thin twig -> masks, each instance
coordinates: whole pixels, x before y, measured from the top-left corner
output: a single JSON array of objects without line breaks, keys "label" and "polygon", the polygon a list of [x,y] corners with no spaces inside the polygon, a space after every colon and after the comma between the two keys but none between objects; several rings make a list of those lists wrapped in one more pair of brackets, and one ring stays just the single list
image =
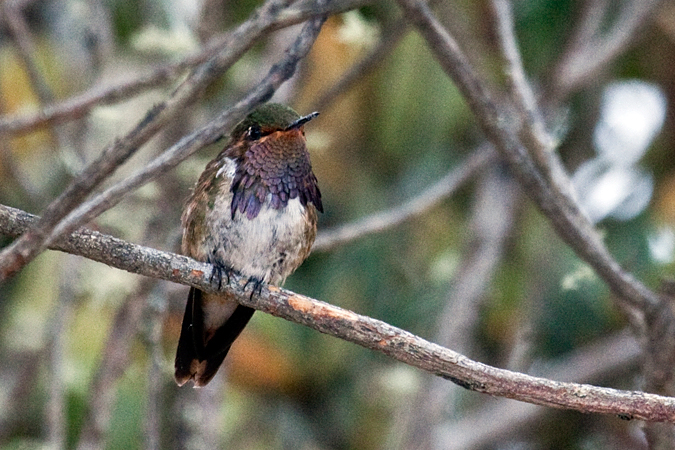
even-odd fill
[{"label": "thin twig", "polygon": [[[256,39],[269,29],[283,9],[286,0],[270,0],[254,14],[253,18],[240,26],[231,36],[231,42],[223,51],[193,72],[191,76],[181,84],[167,100],[154,106],[130,133],[105,148],[99,158],[84,169],[65,191],[45,209],[43,217],[38,225],[6,248],[0,254],[0,280],[6,279],[14,274],[50,244],[59,233],[67,233],[83,223],[72,220],[65,224],[60,224],[61,220],[68,214],[95,188],[165,124],[179,113],[184,113],[184,108],[195,100],[208,84],[215,79],[229,67],[253,44]],[[259,93],[259,102],[265,101],[272,95],[274,89]],[[292,74],[284,74],[280,72],[275,76],[282,81]],[[281,65],[281,69],[294,70],[295,65]]]},{"label": "thin twig", "polygon": [[491,4],[493,13],[497,26],[497,34],[501,52],[505,61],[505,69],[509,89],[521,114],[528,116],[532,122],[543,128],[543,123],[534,94],[528,82],[522,62],[515,33],[513,15],[509,0],[492,0]]},{"label": "thin twig", "polygon": [[[497,99],[480,80],[457,44],[424,3],[418,0],[398,0],[409,19],[414,22],[442,67],[455,82],[464,95],[485,133],[504,157],[530,197],[552,224],[560,237],[603,278],[615,294],[629,304],[626,310],[642,311],[656,307],[659,303],[658,296],[630,274],[624,271],[615,259],[610,254],[596,231],[574,201],[548,182],[548,178],[542,174],[521,139],[521,127],[528,122],[513,116],[514,107],[504,99]],[[562,169],[555,153],[551,152],[550,160],[557,160],[554,176]]]},{"label": "thin twig", "polygon": [[474,152],[464,163],[454,168],[439,181],[413,198],[395,207],[368,216],[351,223],[345,224],[333,229],[320,232],[311,251],[317,252],[328,251],[336,247],[371,234],[383,231],[423,214],[449,196],[468,181],[479,171],[491,163],[496,162],[496,155],[490,146],[485,145]]},{"label": "thin twig", "polygon": [[548,176],[549,158],[548,154],[554,150],[555,145],[547,130],[534,93],[527,79],[518,47],[515,32],[515,25],[509,0],[491,0],[492,10],[497,25],[496,29],[501,52],[505,62],[504,64],[510,96],[521,117],[526,118],[528,124],[523,129],[528,134],[527,138],[534,143],[530,147],[539,163],[540,167]]},{"label": "thin twig", "polygon": [[572,200],[575,196],[571,182],[560,160],[554,152],[556,146],[555,141],[548,132],[535,95],[526,75],[517,42],[514,18],[509,0],[491,0],[491,11],[495,19],[497,40],[504,63],[509,94],[509,98],[518,112],[521,122],[519,130],[514,130],[528,151],[537,167],[551,188],[551,193],[557,196],[560,204],[566,205],[570,211],[579,212],[576,203]]},{"label": "thin twig", "polygon": [[[174,80],[187,70],[204,63],[239,38],[236,31],[212,38],[197,52],[191,54],[176,62],[164,64],[144,75],[109,86],[96,86],[82,93],[59,102],[48,105],[36,112],[5,116],[0,116],[0,134],[7,133],[17,134],[30,132],[41,126],[52,123],[58,123],[79,118],[86,115],[93,107],[112,104],[123,101],[148,89],[159,87]],[[270,32],[306,21],[311,18],[327,14],[336,14],[362,6],[369,2],[365,0],[343,0],[331,2],[327,5],[316,5],[311,0],[283,11],[276,17],[265,31]]]},{"label": "thin twig", "polygon": [[[675,398],[667,397],[635,391],[625,391],[580,384],[559,382],[496,368],[480,363],[383,322],[274,286],[263,287],[259,296],[252,296],[245,287],[247,279],[233,274],[231,283],[221,288],[233,296],[242,304],[379,352],[411,366],[416,367],[452,381],[470,390],[496,396],[505,397],[540,405],[586,412],[619,415],[626,418],[675,423]],[[217,286],[210,283],[211,266],[186,257],[133,244],[99,233],[87,230],[81,230],[55,242],[54,249],[70,252],[131,272],[192,286],[211,293],[218,292]],[[38,218],[19,210],[0,205],[0,233],[15,236],[25,232]]]},{"label": "thin twig", "polygon": [[[585,84],[594,79],[596,75],[621,53],[625,52],[638,35],[638,31],[645,26],[661,4],[663,0],[631,0],[623,3],[619,16],[613,23],[609,31],[601,33],[600,25],[603,17],[608,11],[603,2],[593,2],[585,11],[585,16],[573,36],[570,44],[558,63],[554,67],[551,83],[554,88],[551,97],[555,99],[562,99]],[[589,36],[592,29],[596,34]],[[608,5],[615,5],[610,1]]]},{"label": "thin twig", "polygon": [[299,61],[305,57],[317,36],[325,19],[317,18],[312,20],[303,28],[294,44],[287,50],[285,58],[271,68],[267,76],[243,99],[205,126],[182,139],[177,143],[136,173],[110,187],[100,194],[83,204],[66,217],[54,230],[48,241],[52,240],[57,236],[65,234],[87,222],[118,203],[126,194],[172,168],[196,151],[220,138],[226,130],[230,129],[249,111],[257,105],[269,99],[283,82],[292,77]]},{"label": "thin twig", "polygon": [[[477,411],[469,414],[457,421],[444,424],[436,434],[438,441],[436,447],[448,450],[467,450],[484,448],[492,446],[497,442],[502,443],[511,436],[517,435],[520,431],[526,429],[531,431],[534,424],[541,423],[541,418],[552,410],[529,404],[500,399],[486,405]],[[560,360],[544,364],[545,369],[538,375],[550,379],[590,383],[626,370],[637,365],[640,358],[640,347],[634,338],[627,331],[605,338],[574,351]],[[481,424],[480,428],[475,426]]]},{"label": "thin twig", "polygon": [[13,0],[7,0],[0,4],[4,13],[6,25],[16,45],[16,50],[22,61],[35,92],[41,103],[47,103],[52,101],[54,97],[52,92],[40,71],[34,57],[38,54],[36,46],[22,12],[25,2],[21,2]]}]

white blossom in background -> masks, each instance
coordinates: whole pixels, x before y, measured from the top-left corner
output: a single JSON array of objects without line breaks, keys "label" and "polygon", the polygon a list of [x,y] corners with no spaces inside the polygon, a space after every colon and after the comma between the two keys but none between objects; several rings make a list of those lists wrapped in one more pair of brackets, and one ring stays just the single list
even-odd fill
[{"label": "white blossom in background", "polygon": [[637,80],[631,80],[609,84],[603,93],[600,116],[594,135],[594,140],[597,156],[581,165],[575,173],[572,180],[580,203],[588,216],[595,223],[607,217],[612,217],[619,220],[629,220],[647,208],[653,192],[653,176],[637,164],[660,131],[664,123],[667,105],[665,96],[658,86]]},{"label": "white blossom in background", "polygon": [[604,90],[602,100],[600,118],[594,133],[594,143],[599,156],[618,165],[630,165],[635,164],[640,160],[651,143],[660,131],[664,123],[667,105],[665,96],[659,86],[636,80],[632,80],[610,84]]},{"label": "white blossom in background", "polygon": [[675,233],[671,227],[663,227],[650,234],[647,240],[650,255],[654,261],[664,264],[669,264],[675,261]]}]

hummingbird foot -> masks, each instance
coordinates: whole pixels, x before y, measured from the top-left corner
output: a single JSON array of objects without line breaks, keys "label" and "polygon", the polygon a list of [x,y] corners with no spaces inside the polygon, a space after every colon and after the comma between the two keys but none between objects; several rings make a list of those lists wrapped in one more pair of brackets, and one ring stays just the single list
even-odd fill
[{"label": "hummingbird foot", "polygon": [[255,277],[249,277],[245,285],[244,284],[244,289],[246,289],[251,283],[252,287],[251,293],[249,298],[252,300],[255,293],[259,296],[262,294],[263,281]]},{"label": "hummingbird foot", "polygon": [[209,282],[212,283],[217,279],[218,289],[220,290],[222,285],[223,275],[225,275],[228,285],[230,282],[230,278],[236,271],[232,268],[226,265],[219,261],[215,260],[210,262],[213,266]]}]

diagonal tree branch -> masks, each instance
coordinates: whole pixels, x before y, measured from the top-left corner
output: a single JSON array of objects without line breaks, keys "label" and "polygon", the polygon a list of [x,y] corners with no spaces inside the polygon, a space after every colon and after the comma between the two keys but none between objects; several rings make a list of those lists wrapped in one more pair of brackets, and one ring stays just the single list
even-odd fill
[{"label": "diagonal tree branch", "polygon": [[[236,296],[238,301],[242,304],[379,352],[395,359],[452,381],[467,389],[495,396],[510,398],[534,404],[593,413],[614,414],[626,418],[675,423],[675,398],[667,397],[635,391],[624,391],[581,384],[559,382],[496,368],[472,360],[458,353],[427,341],[408,332],[385,323],[278,287],[270,286],[263,288],[259,296],[252,296],[246,289],[246,278],[234,275],[231,279],[231,283],[221,288]],[[86,257],[126,271],[196,287],[206,292],[217,292],[216,286],[210,283],[211,266],[186,257],[137,245],[103,234],[83,229],[55,242],[52,248]],[[0,233],[15,237],[28,230],[39,219],[25,212],[5,206],[0,206]]]},{"label": "diagonal tree branch", "polygon": [[[528,119],[524,135],[527,139],[526,144],[539,164],[540,170],[549,177],[549,182],[552,188],[559,191],[561,200],[573,203],[569,179],[561,164],[552,152],[553,147],[547,144],[552,141],[547,132],[523,69],[515,37],[514,24],[508,0],[492,0],[498,27],[498,36],[505,59],[512,99],[519,109],[519,113]],[[656,303],[649,304],[636,311],[627,311],[640,319],[643,325],[639,331],[642,339],[644,354],[643,372],[646,391],[667,395],[675,394],[675,315],[672,309],[670,300],[664,296],[657,299]],[[584,50],[600,48],[600,52],[609,60],[614,57],[617,51],[624,48],[623,41],[633,34],[638,27],[644,24],[649,14],[657,5],[658,1],[635,2],[630,0],[624,7],[614,30],[610,31],[606,40],[607,46],[597,45],[583,45]],[[675,427],[650,424],[644,427],[648,440],[653,448],[661,448],[670,447],[675,440]],[[597,53],[593,53],[593,63],[585,70],[591,72],[597,69],[597,60],[603,60]],[[625,309],[626,303],[618,303]],[[613,46],[622,43],[620,47]]]},{"label": "diagonal tree branch", "polygon": [[[0,280],[10,277],[30,261],[53,241],[59,233],[64,235],[78,227],[82,222],[72,220],[60,226],[62,219],[74,209],[85,197],[122,164],[143,144],[170,120],[180,113],[200,95],[207,85],[219,76],[253,45],[256,39],[269,30],[275,20],[284,10],[287,0],[269,0],[253,16],[250,20],[241,25],[230,37],[230,43],[216,56],[196,69],[190,77],[181,84],[167,100],[153,107],[131,132],[104,149],[99,158],[86,167],[62,194],[47,207],[42,218],[35,228],[23,235],[0,253]],[[260,93],[259,102],[264,101],[270,97],[274,90]],[[293,71],[285,73],[281,72],[277,75],[284,81],[292,75]],[[279,68],[289,71],[296,66],[280,64]],[[237,111],[243,116],[246,111]],[[80,213],[80,217],[86,217]]]},{"label": "diagonal tree branch", "polygon": [[65,234],[94,218],[119,203],[126,194],[174,167],[196,151],[219,139],[225,131],[230,129],[249,111],[259,104],[268,100],[283,83],[293,76],[298,63],[306,56],[317,37],[325,19],[320,17],[311,20],[303,27],[296,40],[287,51],[283,60],[273,66],[265,78],[241,100],[205,126],[185,137],[143,168],[125,179],[117,183],[81,205],[56,226],[49,239]]},{"label": "diagonal tree branch", "polygon": [[476,173],[496,160],[496,155],[490,146],[486,145],[476,150],[464,163],[454,168],[433,185],[411,199],[397,206],[381,212],[375,213],[353,222],[320,232],[312,249],[314,251],[328,251],[336,247],[368,235],[379,232],[421,215],[449,196],[473,177]]},{"label": "diagonal tree branch", "polygon": [[[613,292],[625,302],[624,308],[630,312],[654,310],[660,303],[657,295],[623,269],[608,251],[595,229],[568,194],[568,190],[560,187],[566,182],[550,183],[551,178],[543,174],[531,154],[530,149],[520,137],[527,132],[523,128],[529,126],[528,118],[518,116],[516,107],[504,98],[499,98],[480,80],[456,42],[434,16],[425,3],[418,0],[398,0],[408,18],[415,23],[419,32],[426,40],[435,57],[446,72],[455,82],[465,97],[485,133],[508,163],[530,197],[549,220],[560,237],[603,278]],[[556,154],[551,151],[541,151],[549,157],[549,172],[553,177],[564,174]]]},{"label": "diagonal tree branch", "polygon": [[[496,22],[496,32],[506,74],[506,80],[509,94],[519,115],[524,121],[522,137],[543,174],[548,177],[549,184],[557,184],[558,189],[564,188],[566,196],[570,198],[570,185],[564,172],[549,155],[554,151],[555,143],[547,131],[545,123],[534,93],[527,79],[518,47],[511,4],[508,0],[492,0],[490,9]],[[553,168],[558,168],[558,173],[552,173]]]},{"label": "diagonal tree branch", "polygon": [[[47,124],[64,122],[82,117],[95,107],[121,102],[146,90],[162,86],[174,80],[186,71],[206,62],[240,38],[236,30],[210,39],[198,52],[187,55],[179,61],[164,64],[143,75],[111,85],[95,86],[86,91],[58,102],[47,105],[35,112],[0,116],[0,133],[15,134],[27,133]],[[278,14],[265,30],[270,32],[301,23],[314,17],[330,14],[336,14],[368,4],[369,0],[340,0],[324,5],[318,5],[312,1],[296,4]]]},{"label": "diagonal tree branch", "polygon": [[[438,440],[437,447],[447,450],[466,450],[487,448],[503,442],[511,436],[517,435],[522,430],[530,430],[542,422],[542,417],[553,411],[530,404],[518,403],[502,399],[486,403],[480,410],[469,413],[455,421],[444,424],[436,435]],[[627,332],[622,332],[615,335],[603,338],[571,353],[545,367],[539,375],[551,379],[591,383],[600,379],[613,376],[637,365],[640,359],[641,349],[633,336]],[[482,424],[481,428],[476,430],[476,423]]]},{"label": "diagonal tree branch", "polygon": [[[585,9],[583,19],[579,21],[579,26],[574,34],[568,47],[552,70],[554,77],[552,97],[556,99],[562,99],[582,86],[595,79],[598,73],[620,54],[624,53],[655,13],[664,0],[630,0],[622,3],[617,9],[615,2],[605,2],[591,1]],[[608,15],[615,15],[618,8],[618,16],[613,22],[610,29],[604,32],[602,28],[603,20]]]},{"label": "diagonal tree branch", "polygon": [[[544,127],[523,71],[515,39],[509,5],[505,0],[493,0],[502,53],[506,62],[510,91],[508,97],[501,98],[491,92],[476,74],[454,40],[433,15],[425,4],[417,0],[398,0],[408,17],[415,23],[442,67],[468,99],[468,104],[472,108],[484,131],[509,164],[528,194],[551,223],[559,236],[604,279],[616,297],[617,304],[638,328],[645,352],[644,371],[647,391],[670,395],[675,391],[675,315],[671,306],[671,299],[657,295],[629,273],[623,270],[607,249],[592,225],[575,202],[568,177]],[[645,427],[649,442],[657,448],[671,444],[675,438],[675,429],[671,426],[650,426]],[[625,15],[620,20],[631,35],[653,5],[638,6],[635,2],[629,2],[634,11],[635,20]],[[626,33],[619,29],[611,42],[619,42]],[[610,47],[603,50],[610,59],[615,54]]]}]

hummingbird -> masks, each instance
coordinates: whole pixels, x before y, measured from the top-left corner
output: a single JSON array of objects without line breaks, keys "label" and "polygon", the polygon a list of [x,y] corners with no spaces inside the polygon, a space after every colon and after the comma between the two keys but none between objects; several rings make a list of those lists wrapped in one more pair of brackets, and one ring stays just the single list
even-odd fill
[{"label": "hummingbird", "polygon": [[[237,273],[248,278],[247,284],[253,284],[251,295],[265,283],[280,285],[307,259],[316,236],[318,211],[323,212],[321,195],[306,146],[304,125],[317,116],[318,111],[302,117],[289,107],[269,102],[256,108],[234,128],[224,149],[205,168],[187,202],[181,218],[183,254],[213,265],[211,277],[221,283],[222,276]],[[234,297],[226,293],[210,294],[195,288],[190,288],[175,360],[175,380],[180,387],[191,379],[196,387],[204,386],[213,378],[235,340],[252,317],[254,309],[239,304]]]}]

